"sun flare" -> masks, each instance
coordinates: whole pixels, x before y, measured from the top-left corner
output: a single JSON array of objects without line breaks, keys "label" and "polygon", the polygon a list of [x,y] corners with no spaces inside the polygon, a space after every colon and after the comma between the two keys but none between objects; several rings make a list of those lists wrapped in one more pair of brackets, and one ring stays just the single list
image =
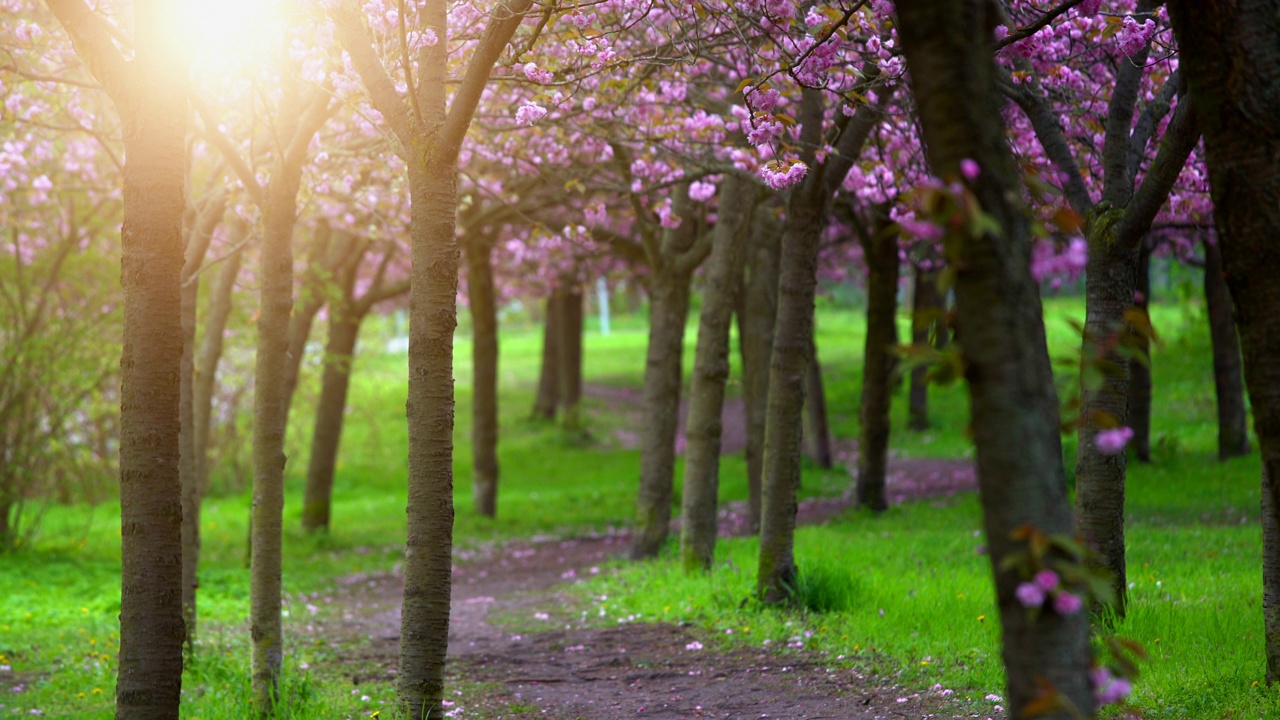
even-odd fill
[{"label": "sun flare", "polygon": [[234,74],[274,58],[280,50],[285,34],[285,26],[280,0],[178,0],[177,26],[175,30],[192,54],[193,69],[197,72],[218,75]]}]

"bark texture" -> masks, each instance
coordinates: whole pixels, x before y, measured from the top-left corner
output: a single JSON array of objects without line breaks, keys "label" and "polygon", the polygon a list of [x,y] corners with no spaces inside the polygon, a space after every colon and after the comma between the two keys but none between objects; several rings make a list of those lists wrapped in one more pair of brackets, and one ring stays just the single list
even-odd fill
[{"label": "bark texture", "polygon": [[[1093,201],[1060,122],[1027,61],[1016,61],[1019,70],[1031,72],[1026,83],[1014,83],[1007,72],[1001,71],[1002,91],[1021,106],[1045,151],[1064,178],[1064,194],[1074,210],[1084,219],[1089,258],[1086,269],[1086,319],[1082,350],[1082,384],[1076,474],[1078,521],[1086,542],[1101,552],[1102,562],[1113,575],[1117,612],[1123,616],[1126,588],[1123,527],[1125,456],[1102,454],[1094,441],[1099,431],[1128,422],[1128,357],[1117,351],[1116,341],[1131,342],[1123,313],[1133,305],[1138,248],[1199,138],[1199,128],[1187,103],[1176,103],[1181,84],[1176,73],[1167,79],[1147,102],[1140,102],[1149,44],[1117,66],[1104,126],[1104,139],[1100,154],[1103,191],[1098,203]],[[1139,0],[1136,9],[1141,16],[1155,11],[1160,4],[1157,0]],[[1151,163],[1148,149],[1167,115],[1169,119]]]},{"label": "bark texture", "polygon": [[473,456],[473,500],[477,514],[485,517],[496,518],[499,475],[497,450],[499,433],[498,406],[498,342],[497,307],[492,268],[492,244],[473,233],[464,244],[468,267],[468,293],[473,332],[473,409],[472,432]]},{"label": "bark texture", "polygon": [[878,513],[887,509],[886,480],[889,443],[891,429],[892,379],[897,360],[894,350],[898,344],[896,318],[899,272],[898,235],[888,229],[887,217],[878,217],[861,238],[868,271],[867,329],[864,353],[864,369],[861,393],[861,417],[856,494],[858,505]]},{"label": "bark texture", "polygon": [[539,380],[533,411],[533,418],[554,419],[559,401],[559,361],[561,326],[563,321],[561,308],[564,301],[563,291],[554,290],[547,296],[544,323],[543,342]]},{"label": "bark texture", "polygon": [[558,373],[557,388],[562,427],[571,432],[579,432],[583,430],[580,414],[582,387],[582,340],[584,325],[583,294],[581,286],[575,281],[566,281],[566,287],[560,309],[562,316],[558,334],[559,346],[557,369]]},{"label": "bark texture", "polygon": [[268,197],[264,213],[264,235],[261,253],[260,298],[255,369],[253,447],[254,478],[251,529],[250,622],[254,703],[259,712],[273,712],[279,698],[278,681],[283,661],[283,644],[281,584],[285,454],[284,439],[289,397],[285,382],[285,363],[292,306],[293,265],[292,240],[301,167],[292,168],[278,163],[267,191]]},{"label": "bark texture", "polygon": [[317,404],[305,485],[302,519],[303,529],[308,532],[329,531],[331,523],[332,493],[342,431],[352,363],[357,343],[361,318],[349,297],[350,287],[344,288],[344,297],[331,304],[329,333],[325,353],[320,396]]},{"label": "bark texture", "polygon": [[1248,415],[1244,399],[1244,383],[1242,374],[1240,348],[1230,293],[1224,275],[1220,250],[1217,245],[1207,240],[1203,244],[1205,253],[1204,287],[1212,348],[1218,427],[1218,456],[1220,460],[1246,455],[1250,452],[1247,421]]},{"label": "bark texture", "polygon": [[[209,482],[208,451],[212,427],[212,409],[218,369],[223,352],[225,330],[233,308],[232,299],[235,284],[241,265],[243,253],[238,249],[227,256],[219,267],[207,302],[200,344],[195,363],[194,402],[194,452],[197,463],[198,489],[201,498],[207,490]],[[233,221],[232,237],[243,237],[247,230],[244,225]],[[196,541],[198,550],[199,537],[197,532]]]},{"label": "bark texture", "polygon": [[675,460],[675,445],[680,397],[684,330],[688,314],[691,272],[669,267],[656,270],[650,278],[650,301],[649,334],[643,392],[644,425],[641,429],[641,472],[637,505],[636,530],[631,549],[632,559],[655,557],[669,535]]},{"label": "bark texture", "polygon": [[[1135,360],[1130,362],[1130,378],[1128,390],[1129,426],[1134,430],[1134,436],[1129,445],[1134,457],[1141,462],[1150,462],[1151,407],[1152,402],[1151,341],[1144,335],[1137,335],[1134,340],[1137,349],[1146,359],[1146,363]],[[1150,265],[1153,248],[1151,240],[1147,239],[1141,243],[1136,265],[1134,306],[1145,315],[1149,309],[1150,283]]]},{"label": "bark texture", "polygon": [[187,121],[187,66],[169,41],[166,2],[141,0],[135,4],[134,59],[127,65],[98,19],[81,0],[50,0],[47,5],[72,38],[76,51],[105,88],[122,121],[125,152],[121,271],[124,312],[124,343],[121,364],[120,463],[122,575],[116,710],[118,720],[167,720],[178,717],[183,663],[182,554],[182,513],[180,477],[180,378],[183,349],[180,281],[184,263],[182,233],[185,199],[184,145]]},{"label": "bark texture", "polygon": [[1014,594],[1021,574],[1001,566],[1006,556],[1026,550],[1026,543],[1012,539],[1013,530],[1027,523],[1049,534],[1072,535],[1073,527],[1061,457],[1057,400],[1046,343],[1038,288],[1029,271],[1030,248],[1029,219],[1026,209],[1017,204],[1019,179],[998,115],[989,109],[999,105],[992,58],[992,29],[999,23],[994,4],[979,0],[898,0],[898,23],[931,167],[940,178],[959,178],[962,159],[977,161],[982,173],[968,185],[981,207],[996,223],[1000,231],[977,235],[955,233],[947,237],[947,260],[956,273],[957,334],[963,345],[985,528],[1000,614],[1010,717],[1022,717],[1040,693],[1040,681],[1046,681],[1075,712],[1064,707],[1038,716],[1061,720],[1094,713],[1088,674],[1090,656],[1088,621],[1083,612],[1068,616],[1045,613],[1033,622]]},{"label": "bark texture", "polygon": [[[839,125],[833,151],[818,164],[815,153],[822,142],[823,96],[821,90],[805,89],[800,106],[801,134],[799,140],[810,170],[803,181],[790,190],[786,230],[779,265],[778,304],[769,377],[763,466],[761,526],[757,576],[757,596],[768,604],[791,600],[795,585],[794,538],[797,490],[801,472],[801,436],[805,370],[812,352],[814,304],[819,236],[824,228],[833,197],[881,117],[881,108],[864,105]],[[894,91],[882,88],[880,103],[887,102]],[[875,80],[874,65],[864,69],[868,80]]]},{"label": "bark texture", "polygon": [[830,470],[833,466],[833,449],[822,370],[817,353],[816,343],[814,341],[806,364],[805,385],[805,407],[808,424],[808,442],[813,460],[821,468]]},{"label": "bark texture", "polygon": [[781,249],[782,233],[773,208],[761,207],[756,212],[749,238],[747,264],[740,303],[739,332],[743,369],[744,397],[747,415],[747,443],[745,451],[748,479],[748,525],[753,533],[759,530],[761,510],[761,480],[763,473],[764,442],[773,335],[778,299],[778,266]]},{"label": "bark texture", "polygon": [[[830,193],[821,174],[811,169],[808,177],[792,190],[779,267],[778,307],[773,336],[774,341],[770,369],[762,483],[762,509],[757,584],[757,596],[770,605],[792,599],[797,575],[794,557],[794,534],[797,506],[796,495],[801,473],[801,436],[805,373],[813,347],[813,318],[819,236],[825,224]],[[800,141],[807,149],[806,163],[813,163],[813,148],[820,140],[823,101],[821,90],[803,90],[799,121],[804,124]]]},{"label": "bark texture", "polygon": [[1280,263],[1274,240],[1280,232],[1280,14],[1273,0],[1223,0],[1216,2],[1171,1],[1168,6],[1180,47],[1180,68],[1188,76],[1189,92],[1204,131],[1206,157],[1225,276],[1233,298],[1242,350],[1243,366],[1262,457],[1263,605],[1267,683],[1280,681],[1280,400],[1280,284],[1275,283]]},{"label": "bark texture", "polygon": [[729,357],[730,328],[741,282],[746,241],[744,235],[755,204],[756,190],[752,182],[731,174],[720,185],[717,223],[705,278],[687,420],[687,443],[682,500],[681,552],[686,573],[710,570],[713,561],[717,529],[717,506],[724,389],[730,372]]},{"label": "bark texture", "polygon": [[196,314],[200,279],[198,272],[208,248],[213,231],[221,221],[225,208],[225,195],[213,199],[200,208],[191,208],[191,222],[186,229],[184,264],[182,271],[181,302],[183,345],[181,368],[180,405],[181,428],[180,441],[180,479],[183,517],[182,528],[182,600],[185,629],[185,650],[188,658],[193,658],[197,624],[196,600],[199,535],[199,506],[201,498],[199,472],[201,463],[196,454],[195,397]]},{"label": "bark texture", "polygon": [[[947,329],[943,315],[944,311],[943,300],[938,288],[938,274],[936,270],[926,269],[922,264],[915,264],[913,268],[912,321],[912,344],[918,346],[931,346],[939,350],[946,344]],[[922,432],[931,428],[928,407],[928,369],[922,365],[913,368],[910,377],[908,430]]]},{"label": "bark texture", "polygon": [[[1126,310],[1133,306],[1138,250],[1116,243],[1113,224],[1117,213],[1095,213],[1084,233],[1089,246],[1086,267],[1086,317],[1081,362],[1091,363],[1094,370],[1083,370],[1076,465],[1076,512],[1079,531],[1113,574],[1117,601],[1116,611],[1123,614],[1126,591],[1125,534],[1124,511],[1127,452],[1104,453],[1094,443],[1098,433],[1109,427],[1129,425],[1128,390],[1130,360],[1115,350],[1117,341],[1129,332],[1122,319]],[[1090,387],[1088,378],[1091,373],[1096,377],[1096,386]]]}]

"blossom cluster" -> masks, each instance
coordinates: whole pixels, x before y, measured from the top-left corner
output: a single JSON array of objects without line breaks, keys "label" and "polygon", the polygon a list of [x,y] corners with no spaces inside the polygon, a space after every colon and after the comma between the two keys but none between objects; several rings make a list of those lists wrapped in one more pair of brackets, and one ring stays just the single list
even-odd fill
[{"label": "blossom cluster", "polygon": [[1045,569],[1038,572],[1031,581],[1020,583],[1015,592],[1018,601],[1026,608],[1035,608],[1050,607],[1059,615],[1071,615],[1079,612],[1083,604],[1080,596],[1063,588],[1059,575],[1053,570]]}]

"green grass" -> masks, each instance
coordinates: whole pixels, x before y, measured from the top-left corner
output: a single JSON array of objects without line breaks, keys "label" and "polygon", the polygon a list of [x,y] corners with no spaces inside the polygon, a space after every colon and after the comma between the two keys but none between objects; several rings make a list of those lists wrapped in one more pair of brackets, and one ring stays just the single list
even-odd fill
[{"label": "green grass", "polygon": [[[715,572],[706,579],[686,579],[672,560],[637,565],[582,587],[592,617],[687,620],[703,624],[726,642],[764,643],[784,649],[796,641],[829,653],[833,664],[847,663],[924,688],[940,683],[981,705],[984,694],[1001,691],[997,625],[993,617],[988,564],[977,551],[979,512],[973,496],[899,506],[878,518],[855,513],[828,527],[802,529],[796,542],[809,604],[825,611],[792,615],[741,604],[754,585],[755,543],[747,539],[721,543]],[[1257,458],[1217,463],[1205,328],[1195,307],[1170,305],[1153,311],[1167,346],[1155,354],[1155,465],[1132,466],[1128,512],[1133,609],[1120,631],[1139,640],[1152,652],[1134,698],[1147,718],[1280,716],[1275,694],[1252,685],[1262,677]],[[402,557],[405,494],[404,359],[381,352],[386,333],[375,323],[362,337],[334,497],[334,532],[311,538],[300,532],[300,498],[315,377],[300,392],[289,436],[284,581],[288,599],[286,683],[292,718],[364,717],[393,699],[390,685],[362,686],[360,696],[326,669],[346,650],[299,632],[312,618],[305,604],[315,601],[320,619],[334,611],[322,601],[336,576],[388,571]],[[113,504],[50,507],[32,548],[0,558],[0,665],[11,665],[23,692],[0,689],[0,711],[42,709],[47,717],[110,718],[119,602],[119,514]],[[587,403],[593,443],[528,420],[542,337],[537,327],[513,327],[502,336],[502,480],[497,521],[475,517],[470,498],[470,344],[462,337],[457,346],[458,409],[455,464],[458,544],[465,546],[509,538],[626,525],[632,517],[640,454],[618,448],[613,434],[628,422],[599,403]],[[185,683],[184,718],[241,718],[248,699],[247,574],[244,563],[249,497],[222,472],[204,510],[201,586],[202,647]],[[817,328],[834,430],[840,437],[856,437],[863,330],[859,312],[821,305]],[[917,458],[971,455],[964,388],[957,385],[931,389],[933,432],[895,434],[894,452]],[[584,351],[588,382],[640,386],[646,334],[642,318],[623,317],[607,339],[589,328]],[[1048,333],[1054,357],[1070,356],[1078,343],[1064,317],[1084,317],[1080,301],[1051,301]],[[729,456],[722,467],[722,500],[744,499],[746,494],[743,460]],[[806,467],[805,493],[832,494],[847,488],[847,475]],[[697,334],[691,317],[684,362],[690,367]],[[892,416],[899,427],[907,412],[901,392]]]}]

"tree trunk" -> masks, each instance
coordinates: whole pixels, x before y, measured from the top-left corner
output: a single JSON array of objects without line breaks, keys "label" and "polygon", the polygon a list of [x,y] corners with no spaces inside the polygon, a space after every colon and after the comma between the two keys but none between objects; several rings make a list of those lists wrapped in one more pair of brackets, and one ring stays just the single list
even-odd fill
[{"label": "tree trunk", "polygon": [[1280,286],[1274,281],[1280,272],[1280,257],[1273,250],[1274,239],[1280,230],[1280,99],[1275,92],[1275,78],[1280,77],[1280,29],[1273,0],[1226,0],[1212,4],[1174,0],[1168,5],[1180,48],[1180,71],[1188,76],[1189,93],[1203,128],[1206,157],[1225,277],[1233,299],[1242,350],[1243,366],[1262,457],[1263,603],[1267,683],[1280,682]]},{"label": "tree trunk", "polygon": [[[1150,463],[1150,440],[1152,387],[1150,341],[1145,334],[1135,334],[1134,341],[1138,350],[1147,358],[1147,363],[1133,361],[1129,363],[1130,375],[1128,389],[1129,425],[1135,432],[1129,445],[1136,459],[1145,463]],[[1150,262],[1153,249],[1150,241],[1144,238],[1140,248],[1136,267],[1134,305],[1144,314],[1148,314],[1150,290]]]},{"label": "tree trunk", "polygon": [[561,328],[563,321],[563,313],[561,309],[564,303],[564,292],[556,288],[547,297],[539,384],[533,410],[533,418],[554,419],[559,399],[559,361]]},{"label": "tree trunk", "polygon": [[345,233],[338,234],[336,238],[327,225],[321,224],[312,239],[310,251],[307,260],[308,268],[302,280],[302,287],[289,324],[287,349],[284,368],[284,382],[286,397],[285,418],[287,422],[299,380],[301,367],[315,317],[327,302],[330,274],[334,269],[342,266],[355,244],[355,238]]},{"label": "tree trunk", "polygon": [[[921,264],[915,264],[912,299],[912,344],[919,347],[932,346],[939,349],[945,341],[945,323],[940,320],[943,309],[943,301],[938,290],[938,274],[936,270],[926,268]],[[922,432],[930,429],[928,406],[928,391],[927,368],[923,365],[913,368],[910,379],[908,430]]]},{"label": "tree trunk", "polygon": [[682,501],[682,554],[685,571],[691,573],[709,570],[713,562],[717,528],[717,504],[724,390],[729,374],[729,333],[743,273],[744,242],[741,236],[751,215],[756,195],[751,182],[730,174],[720,185],[717,224],[714,231],[713,247],[706,273],[687,423],[687,444]]},{"label": "tree trunk", "polygon": [[1027,524],[1051,536],[1072,536],[1073,528],[1061,458],[1058,409],[1037,286],[1030,274],[1030,215],[1018,203],[1020,179],[1001,126],[994,75],[991,28],[999,22],[984,0],[897,0],[898,26],[923,130],[923,138],[934,174],[951,182],[961,177],[961,160],[975,161],[981,172],[967,187],[1000,230],[976,236],[954,228],[946,240],[947,259],[956,274],[957,335],[962,339],[983,515],[1000,614],[1009,717],[1028,716],[1028,706],[1041,696],[1044,682],[1069,705],[1037,716],[1056,720],[1093,715],[1094,705],[1088,675],[1091,655],[1087,614],[1044,612],[1034,621],[1015,596],[1016,587],[1027,578],[1004,563],[1012,555],[1029,551],[1027,541],[1014,540],[1014,530]]},{"label": "tree trunk", "polygon": [[[187,658],[195,658],[194,645],[196,633],[196,591],[197,585],[199,500],[198,489],[197,460],[195,454],[194,393],[196,304],[199,288],[198,276],[187,277],[184,271],[184,284],[181,288],[181,320],[183,347],[180,374],[180,463],[179,468],[182,515],[182,603],[185,634],[184,647]],[[188,236],[188,251],[192,241]],[[186,264],[190,265],[189,252]]]},{"label": "tree trunk", "polygon": [[680,272],[672,267],[654,270],[650,278],[650,324],[643,394],[644,425],[641,429],[641,471],[638,497],[636,530],[630,554],[633,559],[649,558],[657,554],[669,534],[675,459],[675,446],[681,385],[683,337],[689,308],[690,274]]},{"label": "tree trunk", "polygon": [[182,514],[180,476],[180,378],[183,349],[180,282],[183,265],[182,224],[185,206],[186,68],[170,52],[163,3],[143,2],[136,7],[135,55],[129,71],[131,107],[114,97],[122,121],[126,162],[123,173],[122,280],[124,311],[124,344],[121,365],[120,474],[122,569],[119,666],[116,689],[116,717],[120,720],[178,718],[185,634],[182,609]]},{"label": "tree trunk", "polygon": [[[780,258],[778,305],[770,370],[762,486],[762,509],[757,594],[765,603],[779,603],[792,599],[797,575],[793,550],[797,504],[796,495],[801,473],[801,436],[805,373],[813,350],[814,305],[819,237],[826,221],[827,193],[821,174],[812,173],[790,192],[786,232]],[[800,109],[801,143],[809,148],[808,159],[812,161],[812,148],[819,140],[823,106],[822,90],[804,89]]]},{"label": "tree trunk", "polygon": [[487,239],[472,236],[464,245],[468,267],[468,292],[473,331],[473,409],[472,432],[473,458],[473,500],[477,514],[491,518],[496,517],[499,470],[497,451],[499,432],[498,403],[498,365],[499,355],[496,301],[492,268],[492,245]]},{"label": "tree trunk", "polygon": [[286,359],[292,307],[293,265],[292,239],[296,216],[296,198],[300,182],[300,169],[277,163],[274,176],[268,186],[264,218],[264,234],[261,253],[260,292],[254,391],[253,460],[254,469],[253,502],[251,521],[250,617],[254,703],[259,712],[273,713],[279,698],[278,681],[283,662],[282,597],[282,548],[285,456],[284,443],[289,396],[286,384]]},{"label": "tree trunk", "polygon": [[195,400],[195,346],[197,305],[200,278],[197,273],[205,257],[213,233],[225,212],[225,198],[215,200],[195,214],[195,222],[185,230],[184,266],[182,270],[181,303],[183,351],[181,365],[179,414],[181,419],[179,471],[183,517],[182,528],[182,601],[185,630],[185,650],[188,658],[193,658],[196,633],[196,599],[199,531],[199,461],[196,455]]},{"label": "tree trunk", "polygon": [[[212,403],[216,384],[217,370],[222,356],[225,330],[233,307],[232,296],[242,260],[243,252],[237,249],[222,262],[209,296],[200,349],[195,363],[193,396],[194,454],[196,461],[198,496],[203,497],[208,488],[208,448],[211,432]],[[242,237],[248,230],[243,223],[233,223],[233,238]],[[196,531],[194,540],[198,555],[199,541],[199,523],[197,518],[193,525]],[[196,502],[196,509],[198,514],[200,502]]]},{"label": "tree trunk", "polygon": [[863,239],[864,256],[868,269],[867,331],[864,354],[864,369],[861,393],[861,423],[856,492],[858,505],[878,513],[887,509],[886,480],[889,442],[891,426],[892,376],[897,363],[894,351],[898,343],[896,320],[899,269],[898,236],[886,228],[887,219],[877,218]]},{"label": "tree trunk", "polygon": [[1241,364],[1240,349],[1230,294],[1224,276],[1220,250],[1216,244],[1207,239],[1202,243],[1205,251],[1204,288],[1211,337],[1218,422],[1218,454],[1220,461],[1250,453]]},{"label": "tree trunk", "polygon": [[582,338],[584,325],[583,306],[583,294],[580,286],[574,281],[566,287],[560,309],[562,316],[559,335],[558,371],[559,377],[557,382],[562,427],[571,432],[581,432],[580,406],[582,382]]},{"label": "tree trunk", "polygon": [[415,718],[440,714],[448,636],[452,570],[454,389],[453,384],[453,339],[457,321],[456,294],[457,290],[458,250],[455,235],[455,218],[457,202],[456,170],[452,167],[410,167],[413,248],[407,417],[409,430],[408,531],[404,569],[405,584],[400,640],[399,695],[401,706]]},{"label": "tree trunk", "polygon": [[349,385],[351,368],[362,318],[354,306],[351,287],[344,287],[345,297],[331,304],[329,335],[325,353],[320,396],[315,413],[315,421],[306,481],[302,520],[303,529],[308,532],[330,531],[332,492]]},{"label": "tree trunk", "polygon": [[1086,543],[1100,554],[1102,565],[1111,572],[1117,614],[1124,616],[1127,587],[1126,575],[1124,511],[1127,452],[1104,453],[1096,445],[1096,436],[1107,428],[1129,425],[1128,402],[1129,359],[1114,350],[1118,338],[1130,331],[1124,323],[1124,314],[1133,304],[1136,283],[1137,251],[1116,243],[1112,231],[1115,211],[1103,210],[1090,216],[1086,236],[1089,247],[1086,269],[1086,316],[1082,346],[1081,403],[1076,465],[1076,517],[1079,530]]},{"label": "tree trunk", "polygon": [[805,379],[805,408],[808,420],[809,445],[813,460],[821,468],[830,470],[833,466],[833,457],[832,442],[821,365],[818,359],[815,340],[806,364]]},{"label": "tree trunk", "polygon": [[779,260],[782,236],[769,208],[761,207],[755,214],[749,241],[747,272],[743,282],[742,313],[739,317],[739,333],[743,367],[743,382],[747,419],[747,443],[745,451],[748,481],[748,527],[752,533],[758,532],[760,526],[765,427],[774,326],[777,313]]}]

